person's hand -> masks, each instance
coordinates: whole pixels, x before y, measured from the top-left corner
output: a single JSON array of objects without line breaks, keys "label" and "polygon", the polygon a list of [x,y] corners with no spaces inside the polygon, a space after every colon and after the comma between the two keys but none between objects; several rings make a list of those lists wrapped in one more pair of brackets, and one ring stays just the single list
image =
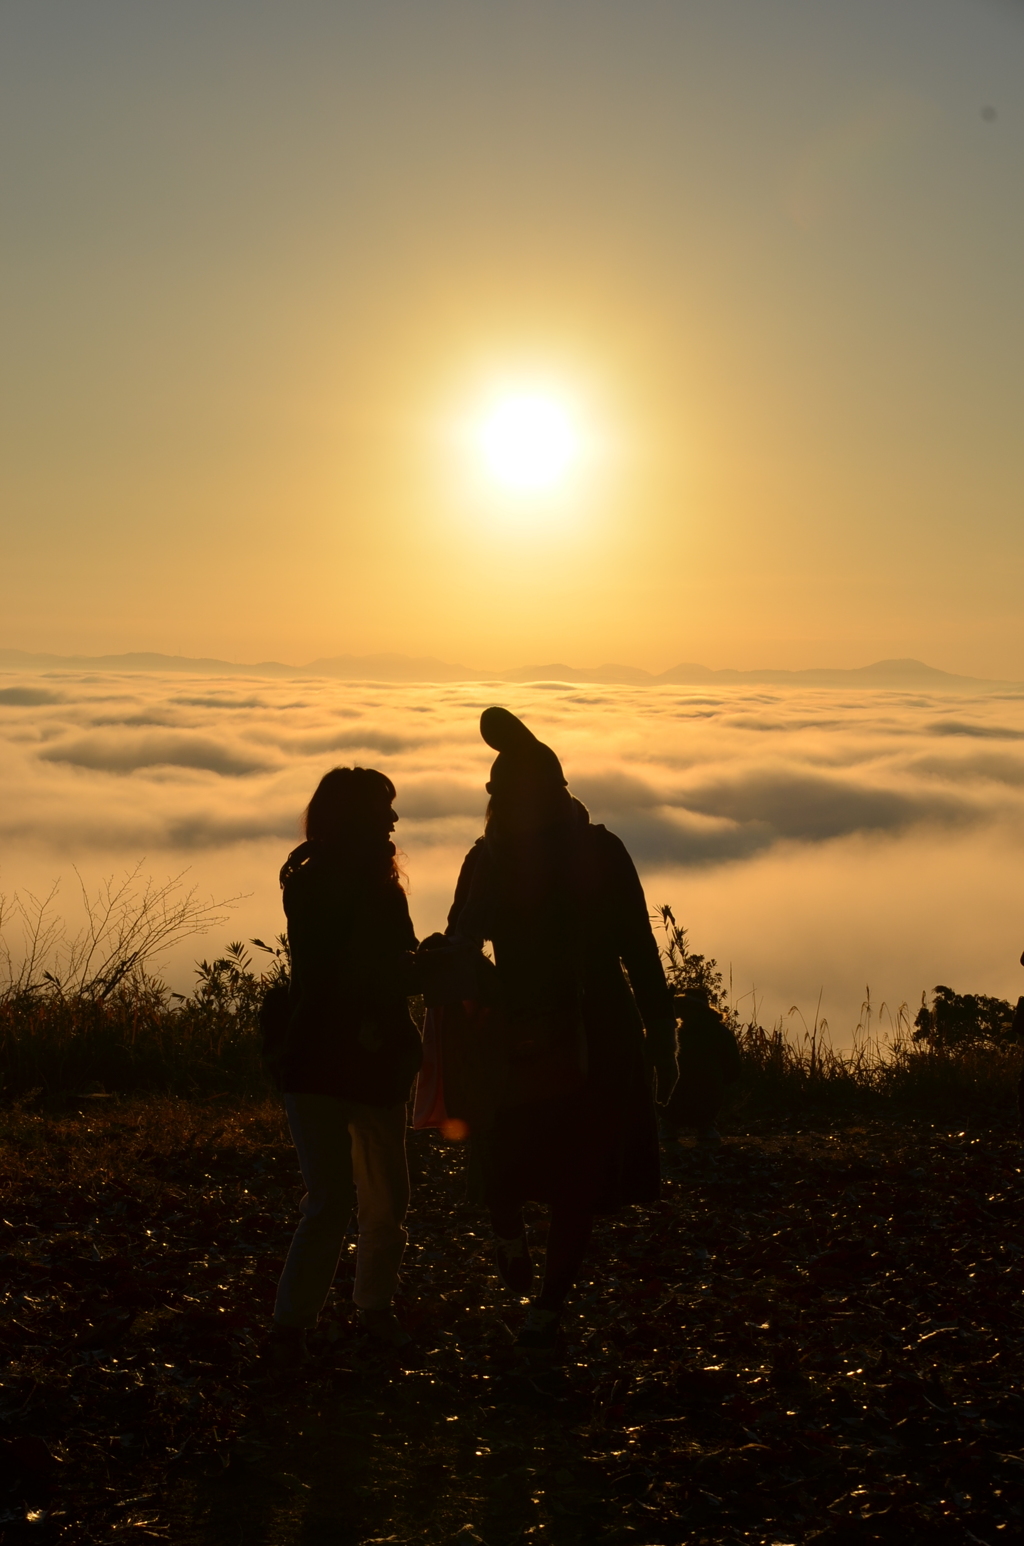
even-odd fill
[{"label": "person's hand", "polygon": [[665,1022],[647,1026],[646,1042],[647,1064],[656,1079],[656,1099],[659,1105],[667,1105],[678,1080],[678,1068],[675,1038],[675,1017]]},{"label": "person's hand", "polygon": [[494,968],[478,945],[457,935],[432,934],[419,945],[416,957],[417,980],[427,1007],[437,1007],[446,1003],[469,1000],[488,1002],[487,985]]},{"label": "person's hand", "polygon": [[674,1051],[667,1051],[652,1059],[652,1066],[656,1079],[656,1102],[662,1106],[667,1105],[678,1081],[678,1065],[676,1055]]}]

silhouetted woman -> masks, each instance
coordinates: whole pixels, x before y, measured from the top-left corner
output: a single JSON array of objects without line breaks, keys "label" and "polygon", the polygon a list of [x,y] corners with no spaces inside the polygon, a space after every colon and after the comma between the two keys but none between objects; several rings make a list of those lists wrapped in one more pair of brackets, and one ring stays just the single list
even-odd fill
[{"label": "silhouetted woman", "polygon": [[415,939],[391,835],[397,820],[394,784],[378,770],[337,767],[322,778],[305,813],[306,840],[290,854],[280,874],[292,962],[291,1012],[279,1080],[307,1194],[278,1288],[270,1353],[276,1363],[306,1360],[305,1333],[314,1327],[333,1280],[352,1209],[353,1181],[357,1203],[358,1241],[353,1297],[364,1329],[395,1345],[408,1340],[390,1307],[407,1238],[403,1224],[410,1194],[405,1148],[406,1102],[421,1058],[421,1041],[407,1009],[405,974]]},{"label": "silhouetted woman", "polygon": [[603,826],[592,825],[585,807],[570,795],[557,756],[508,711],[495,706],[482,714],[481,734],[499,754],[491,769],[485,832],[464,861],[448,923],[448,937],[473,946],[492,941],[495,961],[492,1030],[502,1045],[500,1077],[490,1129],[473,1137],[494,1232],[497,1270],[504,1284],[522,1297],[530,1291],[533,1273],[522,1209],[528,1199],[551,1205],[543,1287],[518,1338],[521,1346],[546,1346],[554,1341],[563,1302],[578,1273],[591,1236],[593,1216],[657,1198],[660,1181],[658,1141],[649,1069],[656,1070],[663,1100],[675,1083],[674,1012],[639,879],[624,845]]}]

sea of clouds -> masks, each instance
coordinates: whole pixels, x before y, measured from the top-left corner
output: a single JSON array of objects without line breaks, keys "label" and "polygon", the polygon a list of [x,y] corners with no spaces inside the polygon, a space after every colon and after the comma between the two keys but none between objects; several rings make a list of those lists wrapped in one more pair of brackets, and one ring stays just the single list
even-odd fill
[{"label": "sea of clouds", "polygon": [[[354,763],[384,768],[398,786],[398,829],[418,933],[442,926],[461,858],[481,829],[490,752],[477,733],[480,709],[498,701],[520,714],[561,756],[572,790],[630,847],[652,905],[670,902],[696,949],[718,957],[745,1012],[755,997],[762,1019],[773,1020],[796,1004],[810,1021],[819,998],[837,1044],[847,1044],[869,988],[874,1027],[937,983],[1014,998],[1024,987],[1019,959],[1024,932],[1024,694],[1008,691],[970,697],[867,690],[570,686],[563,683],[407,685],[245,678],[35,672],[0,676],[0,893],[43,893],[60,878],[60,904],[75,924],[78,871],[88,888],[143,861],[145,872],[160,880],[183,871],[204,897],[237,898],[222,928],[178,947],[163,965],[170,981],[185,988],[196,956],[219,952],[230,938],[272,937],[283,926],[276,870],[299,836],[300,811],[328,767]],[[17,924],[7,943],[17,954]]]}]

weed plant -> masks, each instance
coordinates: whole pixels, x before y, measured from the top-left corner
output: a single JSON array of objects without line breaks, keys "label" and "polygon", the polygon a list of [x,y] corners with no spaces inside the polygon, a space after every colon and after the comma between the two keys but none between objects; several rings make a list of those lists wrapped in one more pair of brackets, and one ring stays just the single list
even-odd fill
[{"label": "weed plant", "polygon": [[[41,1095],[161,1092],[182,1095],[222,1093],[251,1096],[270,1093],[261,1060],[257,1017],[266,989],[288,971],[285,940],[272,946],[253,940],[266,963],[259,971],[242,942],[230,943],[224,956],[197,964],[195,986],[188,996],[174,992],[154,972],[154,962],[172,946],[226,921],[225,904],[204,903],[176,877],[161,885],[141,880],[138,866],[119,882],[109,881],[93,895],[81,888],[85,926],[73,935],[55,909],[56,888],[46,897],[0,901],[0,1098],[12,1099],[37,1090]],[[20,929],[20,948],[12,949],[6,937]]]},{"label": "weed plant", "polygon": [[[238,940],[222,956],[197,963],[195,987],[188,996],[172,992],[152,971],[153,958],[167,946],[223,920],[173,881],[162,888],[138,885],[137,871],[88,905],[85,935],[70,939],[52,912],[52,897],[20,912],[25,937],[18,966],[6,953],[6,981],[0,980],[0,1098],[10,1101],[36,1091],[47,1100],[69,1094],[159,1094],[192,1097],[228,1094],[253,1100],[273,1094],[262,1063],[258,1017],[265,991],[288,973],[287,942],[250,941],[256,956]],[[737,1036],[744,1070],[726,1118],[731,1125],[908,1112],[940,1119],[1013,1121],[1020,1050],[1008,1033],[1011,1005],[982,995],[958,995],[941,986],[913,1023],[906,1005],[875,1011],[868,991],[850,1051],[837,1051],[819,1011],[808,1026],[795,1006],[770,1029],[761,1024],[755,999],[749,1018],[743,1020],[715,959],[696,953],[668,905],[656,910],[664,935],[663,960],[673,989],[701,987]]]},{"label": "weed plant", "polygon": [[[675,991],[701,987],[737,1036],[744,1072],[731,1104],[731,1119],[748,1122],[764,1119],[884,1115],[901,1111],[956,1121],[986,1119],[1009,1123],[1016,1120],[1016,1082],[1020,1072],[1021,1050],[1009,1033],[1013,1012],[1011,1004],[982,995],[957,995],[944,985],[936,987],[931,1008],[925,1002],[912,1025],[907,1004],[900,1004],[893,1015],[884,1004],[875,1012],[868,988],[849,1052],[835,1049],[819,1007],[810,1026],[796,1005],[770,1029],[760,1024],[755,1000],[751,1017],[743,1022],[715,959],[691,951],[686,930],[678,924],[669,905],[656,910],[666,939],[663,952],[667,976]],[[802,1022],[802,1033],[793,1034],[793,1017]]]},{"label": "weed plant", "polygon": [[264,992],[282,968],[283,949],[259,946],[271,956],[269,971],[256,972],[243,942],[233,942],[223,957],[198,963],[196,987],[189,996],[173,993],[157,978],[138,972],[101,998],[84,993],[67,994],[46,985],[0,996],[0,1089],[5,1098],[35,1089],[48,1096],[69,1092],[94,1094],[156,1092],[188,1096],[227,1093],[244,1096],[268,1095],[270,1088],[263,1067],[257,1017]]}]

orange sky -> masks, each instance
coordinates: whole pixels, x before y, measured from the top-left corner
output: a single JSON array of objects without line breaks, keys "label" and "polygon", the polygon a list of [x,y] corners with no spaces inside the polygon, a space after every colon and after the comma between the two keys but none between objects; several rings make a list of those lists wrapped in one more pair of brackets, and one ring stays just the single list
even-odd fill
[{"label": "orange sky", "polygon": [[[5,336],[0,645],[62,651],[141,649],[289,661],[390,649],[496,668],[534,662],[810,666],[913,654],[951,670],[1024,678],[1024,631],[1020,628],[1024,235],[1024,8],[1010,0],[629,0],[348,0],[348,4],[12,0],[0,18]],[[451,426],[476,407],[493,378],[549,381],[581,408],[594,453],[567,490],[520,511],[472,480]]]}]

